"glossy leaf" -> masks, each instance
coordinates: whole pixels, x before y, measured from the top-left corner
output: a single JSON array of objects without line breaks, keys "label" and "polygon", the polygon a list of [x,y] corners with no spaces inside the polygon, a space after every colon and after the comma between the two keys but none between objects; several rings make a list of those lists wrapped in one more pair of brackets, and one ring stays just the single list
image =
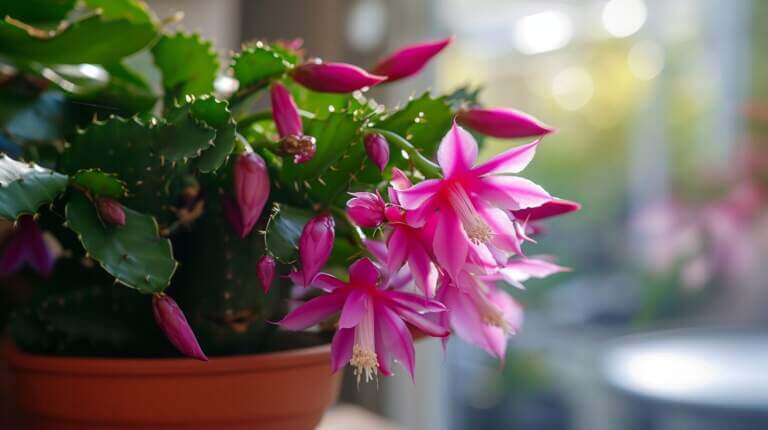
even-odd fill
[{"label": "glossy leaf", "polygon": [[298,246],[303,226],[316,214],[311,211],[297,208],[283,204],[274,206],[267,226],[266,235],[266,243],[267,251],[278,260],[285,263],[289,263],[295,261],[298,255]]},{"label": "glossy leaf", "polygon": [[256,42],[255,44],[246,48],[241,52],[234,56],[232,62],[232,69],[234,73],[234,77],[239,81],[241,89],[251,86],[265,86],[269,79],[276,78],[286,72],[293,64],[283,55],[268,45],[261,42]]},{"label": "glossy leaf", "polygon": [[101,197],[120,198],[125,196],[127,192],[126,184],[122,181],[114,174],[107,173],[97,169],[87,169],[76,172],[71,178],[71,182],[78,187],[88,190],[92,195]]},{"label": "glossy leaf", "polygon": [[[411,100],[407,105],[384,118],[376,127],[395,132],[409,141],[427,157],[433,157],[442,138],[451,127],[453,116],[450,106],[444,98],[433,98],[426,92],[421,97]],[[403,159],[397,151],[393,151],[393,161]]]},{"label": "glossy leaf", "polygon": [[207,96],[200,96],[191,106],[191,115],[197,120],[209,127],[216,130],[216,135],[213,146],[205,150],[196,161],[196,166],[203,172],[210,172],[219,168],[228,158],[235,146],[236,132],[236,124],[229,111],[227,102],[218,100],[213,97]]},{"label": "glossy leaf", "polygon": [[4,154],[0,154],[0,218],[14,220],[24,214],[35,214],[40,206],[52,202],[67,186],[67,176],[39,166],[35,164],[16,161]]},{"label": "glossy leaf", "polygon": [[195,95],[206,94],[212,92],[215,78],[219,68],[218,58],[210,41],[203,40],[198,34],[187,34],[179,32],[171,35],[163,35],[152,49],[155,63],[162,73],[162,84],[166,91],[174,97],[179,97],[190,94]]},{"label": "glossy leaf", "polygon": [[157,222],[153,217],[125,208],[126,224],[120,227],[106,226],[102,223],[92,203],[82,193],[73,193],[66,207],[65,213],[68,225],[78,236],[86,252],[120,283],[144,293],[154,293],[163,291],[170,281],[178,265],[173,257],[170,241],[159,236]]}]

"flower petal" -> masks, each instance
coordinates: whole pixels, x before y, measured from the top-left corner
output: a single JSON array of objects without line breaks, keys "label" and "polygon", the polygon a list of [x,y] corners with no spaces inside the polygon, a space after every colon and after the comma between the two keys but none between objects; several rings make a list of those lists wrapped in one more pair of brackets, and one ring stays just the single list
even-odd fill
[{"label": "flower petal", "polygon": [[516,232],[514,223],[509,217],[506,212],[500,209],[482,205],[477,205],[478,212],[493,232],[492,242],[494,246],[509,252],[514,252],[519,255],[522,254],[521,243]]},{"label": "flower petal", "polygon": [[[340,288],[347,286],[347,284],[331,275],[326,273],[321,272],[314,278],[311,285],[316,288],[318,288],[328,292],[334,291],[335,289]],[[299,275],[299,279],[303,279],[303,276]]]},{"label": "flower petal", "polygon": [[436,259],[442,268],[448,272],[448,274],[455,278],[458,274],[466,260],[468,252],[468,246],[469,240],[461,225],[459,220],[452,211],[443,211],[437,215],[438,219],[433,242],[433,251]]},{"label": "flower petal", "polygon": [[399,307],[404,308],[419,313],[430,313],[443,312],[447,310],[444,304],[437,300],[430,299],[416,294],[406,292],[394,291],[388,291],[386,296],[390,299]]},{"label": "flower petal", "polygon": [[448,178],[465,173],[471,169],[477,159],[478,149],[477,143],[470,133],[459,126],[454,122],[453,126],[443,139],[438,149],[437,156],[438,162],[442,169],[444,177]]},{"label": "flower petal", "polygon": [[514,176],[488,176],[478,179],[479,184],[473,184],[472,190],[477,193],[484,199],[496,206],[506,209],[515,210],[540,206],[552,199],[550,195],[540,186],[525,178]]},{"label": "flower petal", "polygon": [[406,209],[413,210],[417,209],[421,206],[437,192],[438,192],[442,185],[442,181],[438,179],[428,179],[430,180],[425,180],[409,188],[402,190],[397,190],[397,193],[400,204]]},{"label": "flower petal", "polygon": [[581,205],[576,202],[556,198],[537,207],[517,210],[513,212],[516,219],[523,221],[533,221],[573,212],[581,209]]},{"label": "flower petal", "polygon": [[347,364],[351,358],[354,344],[354,329],[346,328],[339,328],[333,338],[331,346],[331,361],[332,373],[336,372]]},{"label": "flower petal", "polygon": [[376,286],[377,284],[380,273],[374,264],[367,258],[360,258],[353,263],[349,268],[350,284],[357,286]]},{"label": "flower petal", "polygon": [[368,302],[369,296],[366,294],[364,289],[360,288],[361,289],[353,289],[348,295],[344,304],[338,324],[340,328],[350,328],[358,325],[367,311],[370,311]]},{"label": "flower petal", "polygon": [[395,273],[402,267],[409,252],[409,246],[408,233],[404,230],[409,227],[405,227],[394,225],[393,231],[388,239],[387,245],[388,249],[388,257],[386,262],[387,272],[390,273]]},{"label": "flower petal", "polygon": [[457,115],[457,121],[463,125],[485,135],[500,138],[513,138],[539,136],[551,133],[553,129],[543,124],[539,120],[528,114],[514,109],[506,108],[491,108],[487,109],[475,108],[460,110]]},{"label": "flower petal", "polygon": [[515,286],[521,287],[521,283],[531,278],[536,278],[541,279],[553,274],[567,271],[570,269],[542,259],[528,258],[520,258],[511,260],[502,268],[499,271],[504,280]]},{"label": "flower petal", "polygon": [[345,301],[346,295],[339,292],[335,292],[324,295],[312,299],[295,309],[278,322],[279,325],[289,330],[301,330],[316,324],[327,318],[341,309]]},{"label": "flower petal", "polygon": [[540,140],[537,140],[528,144],[512,148],[497,155],[473,169],[473,173],[478,176],[483,176],[489,174],[511,174],[518,173],[524,169],[532,160]]},{"label": "flower petal", "polygon": [[419,287],[426,297],[433,297],[436,291],[438,274],[437,270],[434,266],[430,257],[420,243],[411,243],[410,250],[408,257],[408,266],[413,276],[415,283]]},{"label": "flower petal", "polygon": [[[404,366],[413,379],[414,375],[415,359],[415,353],[412,336],[405,324],[396,313],[381,303],[377,303],[376,308],[376,316],[375,325],[380,327],[380,333],[383,339],[383,346],[390,354]],[[379,353],[377,348],[377,354]]]}]

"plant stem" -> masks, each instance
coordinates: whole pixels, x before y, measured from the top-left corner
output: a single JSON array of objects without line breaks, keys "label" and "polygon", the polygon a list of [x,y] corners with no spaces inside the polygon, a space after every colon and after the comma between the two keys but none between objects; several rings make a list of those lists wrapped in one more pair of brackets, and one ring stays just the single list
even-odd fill
[{"label": "plant stem", "polygon": [[438,178],[442,177],[439,166],[425,157],[407,140],[396,133],[387,130],[375,128],[370,128],[367,130],[383,135],[388,141],[407,153],[410,160],[417,169],[427,178]]}]

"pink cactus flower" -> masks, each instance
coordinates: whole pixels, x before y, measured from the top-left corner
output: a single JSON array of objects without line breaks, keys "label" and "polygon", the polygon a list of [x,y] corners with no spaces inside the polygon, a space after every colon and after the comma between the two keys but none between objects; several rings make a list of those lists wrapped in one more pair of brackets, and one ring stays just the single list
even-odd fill
[{"label": "pink cactus flower", "polygon": [[321,214],[308,221],[303,228],[299,241],[299,254],[301,265],[301,270],[291,273],[290,278],[295,283],[306,287],[312,284],[313,280],[325,264],[330,256],[332,250],[335,237],[335,223],[333,218],[328,214]]},{"label": "pink cactus flower", "polygon": [[270,193],[270,183],[266,163],[258,154],[252,152],[240,155],[234,166],[234,187],[236,200],[240,215],[241,223],[241,229],[238,234],[243,238],[250,233],[261,215]]},{"label": "pink cactus flower", "polygon": [[104,223],[108,225],[120,226],[124,226],[126,222],[126,215],[123,206],[116,200],[109,198],[98,198],[96,201],[96,206],[100,216]]},{"label": "pink cactus flower", "polygon": [[363,192],[358,192],[354,193],[349,193],[354,197],[346,203],[347,208],[346,212],[352,221],[357,225],[364,228],[374,228],[379,226],[384,221],[385,203],[381,196],[377,193]]},{"label": "pink cactus flower", "polygon": [[434,297],[437,286],[438,276],[438,270],[433,261],[429,249],[429,244],[432,243],[435,230],[433,225],[427,225],[422,228],[414,228],[406,221],[406,215],[401,209],[394,207],[389,207],[386,212],[391,231],[387,238],[387,254],[386,267],[388,272],[395,273],[406,264],[416,285],[426,297]]},{"label": "pink cactus flower", "polygon": [[303,132],[302,120],[297,106],[290,92],[280,82],[274,82],[270,88],[270,94],[273,118],[276,128],[281,139],[289,136],[296,135],[300,136]]},{"label": "pink cactus flower", "polygon": [[545,258],[516,258],[509,261],[499,270],[497,278],[485,278],[488,279],[501,279],[518,288],[525,289],[522,283],[532,278],[541,279],[557,273],[570,271],[570,269],[556,264]]},{"label": "pink cactus flower", "polygon": [[388,141],[381,134],[375,133],[370,133],[365,136],[364,141],[365,150],[369,158],[379,169],[382,173],[384,171],[389,161],[390,155],[390,150]]},{"label": "pink cactus flower", "polygon": [[343,63],[324,63],[318,60],[314,60],[303,64],[293,69],[291,76],[295,81],[308,89],[321,92],[340,93],[348,93],[376,85],[386,80],[386,77],[371,74],[364,70],[356,66]]},{"label": "pink cactus flower", "polygon": [[493,108],[489,109],[475,108],[461,109],[457,114],[456,121],[460,124],[488,136],[500,138],[515,138],[541,136],[551,133],[554,129],[543,124],[539,120],[525,113],[513,109],[503,108]]},{"label": "pink cactus flower", "polygon": [[153,311],[156,322],[168,339],[180,353],[188,357],[203,361],[208,361],[207,357],[202,350],[194,333],[189,325],[187,320],[184,314],[177,304],[170,296],[161,293],[153,295]]},{"label": "pink cactus flower", "polygon": [[268,293],[274,280],[275,275],[276,261],[271,255],[265,255],[261,257],[257,263],[257,275],[261,283],[264,293]]},{"label": "pink cactus flower", "polygon": [[341,312],[337,331],[332,342],[332,369],[335,373],[348,362],[352,365],[359,384],[362,378],[367,382],[375,379],[378,373],[388,376],[392,374],[391,359],[399,361],[413,378],[415,362],[413,340],[406,323],[411,324],[429,336],[444,337],[449,335],[449,331],[426,318],[424,314],[444,311],[445,307],[441,303],[412,294],[398,291],[382,289],[380,275],[374,264],[367,257],[356,261],[349,267],[349,282],[344,282],[326,274],[317,277],[322,287],[329,293],[308,301],[288,314],[279,324],[288,330],[301,330],[321,322],[336,313]]},{"label": "pink cactus flower", "polygon": [[481,348],[497,359],[503,360],[505,356],[508,337],[515,334],[521,329],[523,321],[523,309],[513,298],[490,282],[485,282],[463,271],[458,283],[445,277],[438,292],[437,299],[446,305],[448,311],[437,316],[439,324],[446,328],[451,328],[456,335],[468,342]]},{"label": "pink cactus flower", "polygon": [[386,82],[393,82],[416,74],[420,72],[432,58],[438,54],[452,42],[454,38],[450,37],[442,40],[409,45],[401,48],[380,61],[373,69],[372,73],[386,77]]},{"label": "pink cactus flower", "polygon": [[39,274],[46,277],[51,275],[55,262],[54,254],[47,244],[41,231],[31,215],[23,215],[19,219],[14,230],[7,240],[0,259],[0,276],[7,276],[20,270],[26,263]]},{"label": "pink cactus flower", "polygon": [[524,178],[510,175],[522,171],[532,159],[539,141],[516,147],[499,154],[482,164],[475,166],[478,149],[476,141],[467,131],[455,124],[440,144],[437,156],[444,178],[426,180],[409,188],[397,191],[399,202],[409,212],[408,216],[418,225],[425,223],[436,226],[432,245],[434,256],[442,268],[455,278],[466,261],[471,246],[483,246],[511,252],[519,251],[520,238],[514,224],[507,211],[511,211],[540,206],[553,199],[543,188]]}]

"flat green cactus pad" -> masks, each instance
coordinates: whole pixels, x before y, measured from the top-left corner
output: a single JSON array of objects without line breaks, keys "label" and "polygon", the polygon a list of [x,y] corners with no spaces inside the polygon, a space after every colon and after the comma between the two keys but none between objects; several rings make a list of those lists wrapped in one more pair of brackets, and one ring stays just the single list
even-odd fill
[{"label": "flat green cactus pad", "polygon": [[162,292],[169,283],[178,263],[174,260],[170,241],[159,236],[157,223],[153,217],[125,208],[126,222],[125,226],[105,226],[101,221],[92,203],[81,193],[73,193],[65,209],[68,226],[77,234],[86,252],[120,283],[146,294]]},{"label": "flat green cactus pad", "polygon": [[67,186],[68,176],[44,168],[35,164],[16,161],[4,154],[0,154],[0,217],[13,220],[24,214],[35,214],[41,205],[52,202]]}]

